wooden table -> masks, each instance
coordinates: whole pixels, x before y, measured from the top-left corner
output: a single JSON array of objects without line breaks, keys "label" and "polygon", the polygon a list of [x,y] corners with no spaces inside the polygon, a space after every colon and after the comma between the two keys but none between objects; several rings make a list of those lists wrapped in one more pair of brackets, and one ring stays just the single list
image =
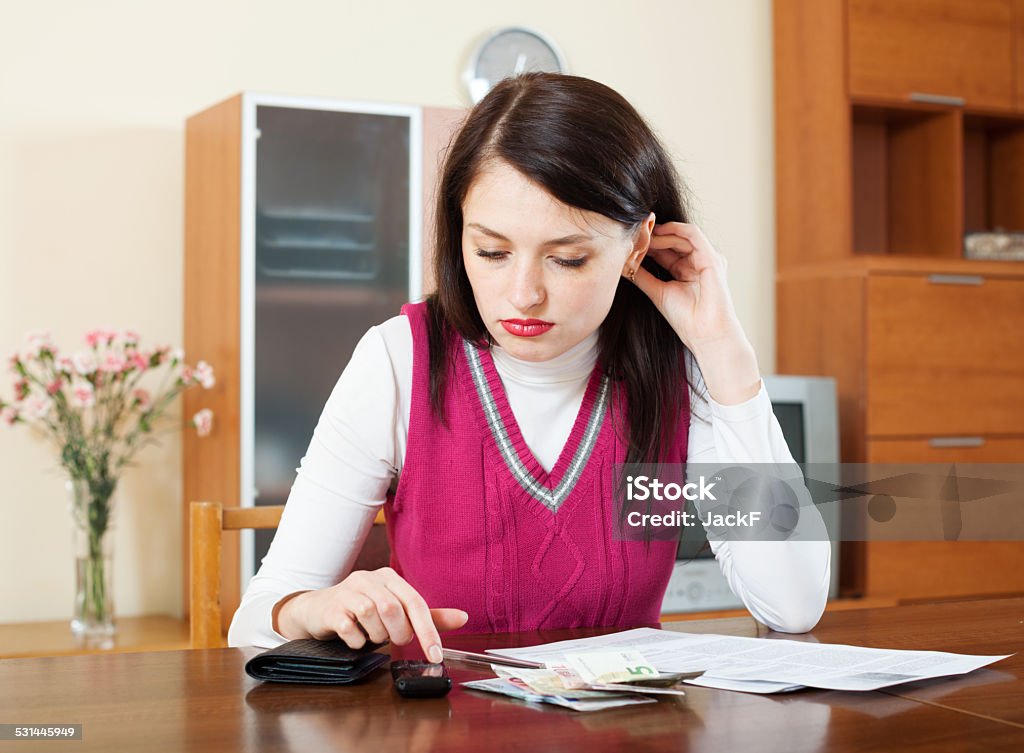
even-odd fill
[{"label": "wooden table", "polygon": [[[1024,751],[1024,657],[1018,655],[960,678],[903,685],[885,691],[862,693],[813,690],[766,696],[692,687],[685,699],[585,714],[455,688],[446,699],[407,702],[394,694],[385,671],[361,686],[332,688],[262,684],[244,675],[243,664],[260,649],[247,648],[0,660],[0,723],[83,724],[83,741],[33,741],[31,750],[274,751],[442,751],[520,750],[534,752],[583,750],[593,753],[615,750],[798,753],[907,750]],[[799,637],[772,633],[748,617],[666,624],[666,629],[877,646],[1004,654],[1024,650],[1024,598],[827,613],[813,632]],[[486,636],[452,636],[450,646],[476,650],[591,635],[603,631],[581,630]],[[488,676],[459,665],[449,665],[454,682]],[[0,742],[0,750],[23,749],[23,742]],[[395,656],[414,657],[411,647],[394,647]]]}]

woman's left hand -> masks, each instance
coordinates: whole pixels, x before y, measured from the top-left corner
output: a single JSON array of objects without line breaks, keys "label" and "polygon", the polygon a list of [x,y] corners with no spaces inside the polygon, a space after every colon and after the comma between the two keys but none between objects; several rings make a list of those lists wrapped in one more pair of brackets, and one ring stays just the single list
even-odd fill
[{"label": "woman's left hand", "polygon": [[642,267],[636,270],[635,283],[652,301],[697,360],[703,377],[713,398],[723,404],[740,403],[756,395],[760,384],[760,376],[754,352],[737,318],[726,281],[727,261],[714,248],[696,225],[677,221],[654,226],[647,255],[671,274],[672,280],[662,281]]}]

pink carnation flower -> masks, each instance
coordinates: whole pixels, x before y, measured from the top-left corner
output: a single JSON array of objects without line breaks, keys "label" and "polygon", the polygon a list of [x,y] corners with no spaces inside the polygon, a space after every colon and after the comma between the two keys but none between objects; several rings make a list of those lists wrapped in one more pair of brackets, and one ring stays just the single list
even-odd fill
[{"label": "pink carnation flower", "polygon": [[136,332],[132,330],[127,330],[123,332],[122,337],[123,342],[127,345],[131,345],[132,346],[137,345],[140,339],[140,335]]},{"label": "pink carnation flower", "polygon": [[52,396],[58,393],[62,389],[63,385],[63,379],[58,378],[53,381],[47,385],[47,393]]},{"label": "pink carnation flower", "polygon": [[24,379],[15,382],[15,400],[20,401],[25,400],[30,393],[30,386],[28,381]]},{"label": "pink carnation flower", "polygon": [[0,412],[0,420],[2,420],[9,425],[13,425],[19,417],[19,413],[16,407],[12,405],[7,405]]},{"label": "pink carnation flower", "polygon": [[116,333],[108,329],[97,329],[86,333],[85,340],[89,346],[94,348],[102,344],[110,344],[116,336]]},{"label": "pink carnation flower", "polygon": [[148,410],[152,402],[152,398],[150,394],[146,389],[138,388],[133,391],[133,397],[137,402],[139,407],[143,410]]},{"label": "pink carnation flower", "polygon": [[72,403],[75,407],[86,408],[92,407],[95,402],[95,392],[92,384],[86,381],[79,381],[74,384],[72,391]]},{"label": "pink carnation flower", "polygon": [[205,408],[197,412],[193,417],[192,422],[197,431],[197,435],[201,437],[207,436],[211,433],[213,416],[212,410]]},{"label": "pink carnation flower", "polygon": [[37,356],[43,350],[56,351],[52,341],[51,334],[48,330],[37,330],[26,333],[25,341],[29,347],[30,352]]},{"label": "pink carnation flower", "polygon": [[99,367],[101,371],[112,373],[118,373],[125,369],[126,362],[125,358],[116,352],[107,352],[103,361]]},{"label": "pink carnation flower", "polygon": [[134,368],[144,372],[149,366],[149,358],[137,351],[135,351],[130,354],[124,369],[127,370]]},{"label": "pink carnation flower", "polygon": [[51,406],[51,401],[47,398],[40,396],[33,396],[24,403],[24,412],[32,418],[39,420],[45,418],[49,411]]},{"label": "pink carnation flower", "polygon": [[207,362],[200,360],[195,369],[195,379],[201,384],[203,388],[208,389],[212,388],[215,384],[215,379],[212,367]]},{"label": "pink carnation flower", "polygon": [[72,359],[66,356],[60,356],[55,363],[57,370],[70,374],[74,368]]},{"label": "pink carnation flower", "polygon": [[85,376],[89,375],[97,369],[97,360],[95,354],[90,351],[85,350],[76,352],[71,359],[75,370],[80,375]]}]

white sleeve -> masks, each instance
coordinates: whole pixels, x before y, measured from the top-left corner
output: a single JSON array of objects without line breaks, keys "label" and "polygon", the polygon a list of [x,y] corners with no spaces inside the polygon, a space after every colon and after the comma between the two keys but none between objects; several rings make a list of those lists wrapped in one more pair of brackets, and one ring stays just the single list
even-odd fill
[{"label": "white sleeve", "polygon": [[[351,571],[404,454],[406,413],[402,409],[399,380],[388,345],[387,330],[410,332],[406,317],[399,317],[369,330],[362,338],[327,401],[291,489],[279,527],[256,575],[251,579],[228,631],[228,645],[274,647],[288,640],[272,627],[272,609],[281,598],[296,591],[320,589],[336,584]],[[409,355],[402,354],[398,361],[409,360]]]},{"label": "white sleeve", "polygon": [[[788,633],[802,633],[814,628],[824,611],[830,579],[831,546],[825,535],[822,540],[780,541],[725,541],[712,537],[709,543],[722,572],[734,594],[740,598],[753,617],[773,630]],[[758,394],[744,403],[726,406],[715,402],[706,391],[696,368],[691,368],[698,390],[703,392],[703,399],[695,395],[691,401],[691,420],[688,438],[688,463],[758,463],[795,464],[773,411],[762,380]],[[810,514],[817,515],[817,509],[810,506]]]}]

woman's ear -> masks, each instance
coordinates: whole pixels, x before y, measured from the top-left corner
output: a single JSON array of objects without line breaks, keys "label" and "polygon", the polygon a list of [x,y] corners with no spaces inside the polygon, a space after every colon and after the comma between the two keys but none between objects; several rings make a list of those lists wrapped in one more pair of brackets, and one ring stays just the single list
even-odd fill
[{"label": "woman's ear", "polygon": [[632,248],[623,267],[623,276],[630,277],[630,273],[635,274],[647,252],[649,247],[656,218],[652,211],[640,224],[633,237]]}]

